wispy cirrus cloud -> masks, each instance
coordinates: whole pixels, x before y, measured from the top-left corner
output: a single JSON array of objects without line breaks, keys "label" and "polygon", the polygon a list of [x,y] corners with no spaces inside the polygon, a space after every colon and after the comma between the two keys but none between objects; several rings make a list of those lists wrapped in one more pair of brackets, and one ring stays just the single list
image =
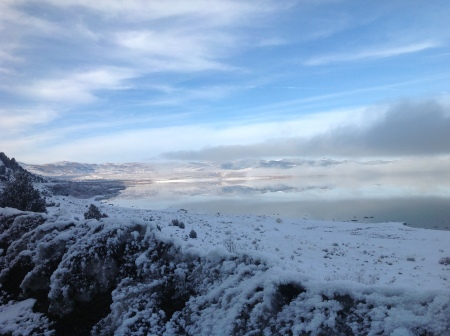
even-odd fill
[{"label": "wispy cirrus cloud", "polygon": [[114,18],[118,17],[122,20],[138,22],[171,18],[184,18],[193,16],[198,19],[202,18],[215,25],[222,25],[231,23],[259,12],[263,12],[275,9],[280,6],[270,1],[264,0],[257,4],[251,1],[233,1],[217,0],[213,2],[205,0],[193,0],[188,2],[181,0],[174,0],[170,2],[139,0],[118,1],[104,0],[95,1],[83,0],[68,0],[64,1],[54,0],[42,0],[39,2],[51,4],[56,7],[65,8],[81,7],[95,12],[107,18]]},{"label": "wispy cirrus cloud", "polygon": [[[0,107],[4,136],[8,126],[20,140],[13,147],[23,149],[11,155],[32,154],[32,148],[51,159],[77,150],[81,156],[95,146],[102,154],[114,155],[113,143],[130,148],[125,154],[134,152],[136,159],[179,150],[196,151],[205,146],[245,146],[264,143],[271,138],[310,136],[342,120],[342,112],[376,103],[419,94],[433,98],[447,90],[448,73],[445,55],[449,44],[448,19],[450,12],[444,0],[410,6],[404,18],[394,14],[405,7],[403,0],[395,0],[384,3],[339,2],[338,7],[335,0],[260,0],[177,0],[169,1],[147,0],[2,0],[0,4]],[[371,67],[359,67],[357,76],[353,64],[372,59]],[[362,117],[356,124],[372,124],[375,120]],[[137,150],[142,139],[154,145]],[[444,57],[424,57],[434,49]],[[321,65],[340,64],[333,72]],[[413,62],[401,64],[405,54]],[[92,149],[91,158],[100,157]],[[328,111],[326,118],[320,113]]]},{"label": "wispy cirrus cloud", "polygon": [[346,53],[339,53],[320,56],[310,58],[304,61],[303,64],[309,66],[317,66],[344,62],[359,61],[371,59],[386,58],[398,56],[405,54],[420,52],[429,49],[438,47],[441,44],[431,41],[424,41],[422,42],[414,43],[401,46],[387,47],[380,46],[378,47],[372,47],[368,49],[358,50]]},{"label": "wispy cirrus cloud", "polygon": [[[133,0],[128,1],[42,0],[31,2],[21,0],[15,1],[4,0],[0,6],[0,29],[8,38],[0,38],[0,71],[5,74],[16,72],[18,76],[11,79],[9,85],[1,85],[0,89],[39,102],[89,103],[97,100],[102,89],[104,94],[119,87],[126,88],[123,82],[142,78],[157,73],[193,73],[205,71],[236,71],[236,67],[226,58],[238,49],[245,48],[245,34],[235,34],[251,22],[255,25],[260,19],[284,6],[265,0],[261,2],[216,0],[212,2],[203,0],[186,1],[176,0],[170,2]],[[11,62],[21,60],[20,66],[12,66]],[[30,50],[40,50],[34,55],[30,55]],[[38,71],[44,65],[46,72]],[[166,84],[158,78],[160,85]]]},{"label": "wispy cirrus cloud", "polygon": [[162,31],[156,30],[146,30],[124,31],[115,34],[114,41],[120,48],[118,54],[124,55],[128,54],[129,58],[145,66],[148,73],[166,71],[175,72],[190,72],[210,70],[229,70],[234,67],[220,61],[226,49],[232,48],[236,38],[226,34],[216,33],[205,34],[200,31],[195,30],[191,31],[189,30],[173,29]]},{"label": "wispy cirrus cloud", "polygon": [[68,75],[64,74],[59,77],[51,78],[39,79],[21,87],[11,89],[28,97],[34,97],[41,101],[80,104],[94,102],[97,98],[94,91],[101,90],[120,90],[125,88],[123,82],[126,80],[134,77],[134,72],[127,69],[111,68],[99,68],[90,70],[75,72]]},{"label": "wispy cirrus cloud", "polygon": [[33,126],[46,124],[57,117],[56,111],[40,107],[32,107],[34,108],[11,109],[0,109],[0,139],[5,139],[18,135],[22,135],[24,130],[28,130]]}]

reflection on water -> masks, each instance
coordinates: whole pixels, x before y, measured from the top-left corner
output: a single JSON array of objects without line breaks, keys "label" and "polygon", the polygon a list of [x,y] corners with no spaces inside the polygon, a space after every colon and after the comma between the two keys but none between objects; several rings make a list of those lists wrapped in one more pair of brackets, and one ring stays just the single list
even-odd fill
[{"label": "reflection on water", "polygon": [[324,220],[370,222],[382,222],[389,221],[404,222],[411,226],[442,229],[450,229],[450,176],[446,174],[400,174],[394,175],[384,174],[367,176],[363,174],[349,175],[304,176],[285,175],[274,178],[260,178],[231,181],[217,179],[205,180],[193,180],[175,183],[159,182],[143,184],[136,183],[125,190],[119,197],[109,200],[113,204],[151,209],[181,208],[202,213],[226,213],[285,216]]}]

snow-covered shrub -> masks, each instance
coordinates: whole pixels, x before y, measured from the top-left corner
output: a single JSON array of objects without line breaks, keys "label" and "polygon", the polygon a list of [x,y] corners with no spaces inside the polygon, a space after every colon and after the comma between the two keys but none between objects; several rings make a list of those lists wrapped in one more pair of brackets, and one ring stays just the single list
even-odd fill
[{"label": "snow-covered shrub", "polygon": [[18,163],[14,158],[9,159],[3,152],[0,152],[0,187],[3,182],[10,182],[14,180],[14,175],[19,173],[23,173],[27,174],[31,177],[34,182],[43,182],[44,179],[40,177],[31,174],[21,167]]},{"label": "snow-covered shrub", "polygon": [[197,238],[197,234],[195,230],[192,229],[189,234],[189,237],[193,239],[196,239]]},{"label": "snow-covered shrub", "polygon": [[16,298],[23,293],[27,297],[31,296],[42,295],[46,298],[50,284],[50,277],[58,266],[69,246],[73,244],[79,236],[82,236],[87,231],[87,227],[83,226],[75,227],[74,223],[66,222],[52,222],[48,219],[46,223],[40,215],[22,215],[16,217],[10,228],[5,234],[6,237],[15,237],[15,240],[10,242],[4,256],[0,258],[0,263],[4,263],[5,266],[0,274],[0,281],[3,285]]},{"label": "snow-covered shrub", "polygon": [[42,212],[46,211],[45,199],[42,198],[38,190],[34,188],[31,176],[27,173],[23,172],[19,172],[15,174],[13,181],[8,182],[2,193],[0,200],[0,207],[10,207],[25,211]]},{"label": "snow-covered shrub", "polygon": [[18,211],[11,211],[8,213],[0,213],[0,248],[5,250],[14,242],[22,237],[26,233],[31,231],[37,227],[41,224],[45,222],[45,218],[41,215],[25,213]]},{"label": "snow-covered shrub", "polygon": [[185,227],[185,224],[177,219],[173,219],[171,223],[174,226],[176,226],[182,229],[186,228]]},{"label": "snow-covered shrub", "polygon": [[169,243],[161,242],[151,239],[147,251],[136,259],[137,273],[135,277],[124,278],[112,293],[111,313],[95,327],[95,334],[102,335],[109,335],[115,333],[126,335],[149,334],[162,335],[166,325],[174,313],[182,309],[189,298],[194,292],[196,282],[188,277],[194,265],[194,259],[184,257],[180,249]]},{"label": "snow-covered shrub", "polygon": [[59,222],[55,223],[45,223],[28,235],[24,240],[28,245],[35,244],[32,251],[32,261],[35,266],[24,278],[20,286],[23,293],[27,296],[39,295],[39,293],[43,293],[47,296],[50,289],[51,279],[51,275],[55,272],[68,250],[76,241],[77,237],[81,237],[87,233],[90,227],[84,226],[76,226],[70,222]]},{"label": "snow-covered shrub", "polygon": [[99,336],[114,335],[112,334],[123,335],[127,335],[140,334],[161,335],[166,321],[166,314],[159,308],[158,301],[158,286],[160,282],[156,281],[148,283],[141,283],[125,278],[112,293],[113,302],[111,305],[111,313],[105,318],[94,326],[92,334]]},{"label": "snow-covered shrub", "polygon": [[87,212],[84,213],[84,218],[87,219],[93,219],[100,220],[101,218],[105,218],[109,217],[105,214],[102,214],[97,206],[93,204],[91,204]]},{"label": "snow-covered shrub", "polygon": [[237,253],[239,249],[239,247],[235,240],[233,236],[228,236],[224,241],[224,243],[223,243],[228,252],[233,253]]},{"label": "snow-covered shrub", "polygon": [[[109,308],[108,295],[121,279],[136,273],[135,259],[146,247],[144,239],[147,227],[141,223],[127,221],[117,225],[109,219],[106,228],[101,224],[92,227],[92,223],[62,221],[52,218],[43,223],[42,217],[23,213],[15,213],[4,215],[5,210],[0,210],[0,227],[6,221],[13,221],[9,228],[10,232],[19,227],[23,229],[19,234],[12,235],[14,241],[6,241],[7,249],[0,257],[0,294],[1,304],[24,297],[31,297],[38,300],[37,306],[58,322],[54,326],[62,334],[66,324],[76,322],[80,311],[86,311],[79,328],[90,328],[104,316]],[[40,217],[40,221],[35,220],[33,226],[19,224],[30,223],[30,218]],[[89,324],[84,319],[90,316],[99,316]],[[74,307],[80,308],[74,314],[70,313]],[[97,304],[103,297],[107,298],[103,303]],[[3,238],[8,238],[8,232],[4,232]],[[98,315],[98,311],[106,311],[102,315]]]},{"label": "snow-covered shrub", "polygon": [[132,276],[135,272],[135,264],[136,254],[147,246],[143,239],[147,227],[142,224],[131,222],[118,225],[112,220],[108,220],[104,223],[100,223],[91,228],[70,247],[51,277],[50,291],[48,295],[50,302],[49,312],[61,316],[71,312],[77,302],[89,302],[96,294],[110,292],[116,285],[120,278]]},{"label": "snow-covered shrub", "polygon": [[439,264],[445,265],[447,265],[445,266],[450,265],[450,257],[443,257],[439,260]]},{"label": "snow-covered shrub", "polygon": [[27,239],[27,235],[45,221],[42,215],[25,213],[18,211],[8,211],[4,210],[0,215],[0,248],[4,251],[0,256],[0,282],[2,290],[6,291],[5,298],[16,299],[21,293],[20,285],[22,280],[28,272],[32,270],[34,266],[28,244],[24,243]]},{"label": "snow-covered shrub", "polygon": [[379,278],[380,277],[376,274],[366,274],[364,270],[360,270],[356,272],[350,272],[352,273],[347,272],[343,274],[338,274],[328,275],[324,277],[325,282],[326,281],[351,281],[366,285],[374,285],[378,282]]}]

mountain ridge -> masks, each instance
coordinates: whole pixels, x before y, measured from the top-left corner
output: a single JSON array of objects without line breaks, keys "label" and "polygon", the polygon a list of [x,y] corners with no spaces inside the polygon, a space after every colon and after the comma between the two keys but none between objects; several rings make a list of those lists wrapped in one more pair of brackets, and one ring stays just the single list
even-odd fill
[{"label": "mountain ridge", "polygon": [[139,162],[117,163],[84,163],[69,161],[63,161],[46,164],[28,164],[22,163],[22,165],[32,172],[38,174],[46,176],[55,176],[76,177],[84,175],[101,174],[141,174],[145,172],[152,172],[176,170],[183,170],[187,169],[199,172],[208,170],[239,171],[251,169],[279,169],[285,171],[295,168],[302,167],[308,168],[337,166],[348,163],[353,163],[363,165],[386,164],[393,162],[380,160],[364,162],[344,160],[337,160],[324,158],[319,160],[304,159],[298,158],[284,158],[286,159],[270,160],[261,159],[257,160],[241,160],[222,162],[203,161],[199,162]]}]

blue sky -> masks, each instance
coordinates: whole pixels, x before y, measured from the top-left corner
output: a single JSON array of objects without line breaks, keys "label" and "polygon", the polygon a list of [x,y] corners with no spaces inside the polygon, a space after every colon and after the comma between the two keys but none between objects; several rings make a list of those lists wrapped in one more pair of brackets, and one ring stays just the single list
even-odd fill
[{"label": "blue sky", "polygon": [[122,162],[167,159],[231,160],[249,157],[328,157],[375,158],[450,154],[450,3],[446,1],[341,1],[337,0],[271,1],[245,1],[43,0],[1,0],[0,6],[0,151],[27,163],[45,163],[65,160],[85,162]]}]

